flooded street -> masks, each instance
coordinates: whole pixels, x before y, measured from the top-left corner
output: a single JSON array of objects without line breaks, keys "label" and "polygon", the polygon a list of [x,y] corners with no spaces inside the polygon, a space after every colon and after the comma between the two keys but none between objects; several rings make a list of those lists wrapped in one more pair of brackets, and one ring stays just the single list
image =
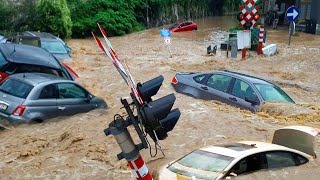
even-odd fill
[{"label": "flooded street", "polygon": [[[160,152],[154,159],[149,156],[149,149],[140,151],[155,179],[159,168],[193,150],[207,145],[248,140],[254,140],[270,142],[274,132],[277,128],[289,125],[305,125],[320,128],[320,36],[302,33],[292,38],[291,48],[288,48],[288,30],[268,30],[267,44],[276,43],[278,47],[278,53],[273,56],[261,56],[257,57],[256,52],[249,52],[248,60],[242,61],[239,53],[236,59],[226,58],[226,52],[218,50],[216,55],[206,55],[206,49],[208,45],[217,45],[223,42],[227,28],[236,23],[229,17],[213,17],[202,20],[194,21],[199,24],[198,31],[173,33],[171,46],[172,58],[169,58],[169,52],[159,34],[160,28],[155,28],[119,37],[109,38],[120,59],[127,63],[136,82],[144,82],[162,74],[165,80],[155,99],[174,92],[177,98],[174,107],[180,108],[181,116],[175,128],[169,133],[169,138],[160,142],[165,154],[164,158]],[[108,104],[109,108],[105,110],[96,110],[91,112],[70,117],[61,117],[39,124],[26,124],[17,126],[10,130],[0,130],[0,179],[102,179],[115,180],[130,179],[130,169],[127,165],[125,160],[118,161],[116,157],[120,150],[113,137],[104,135],[103,131],[113,119],[114,115],[125,113],[121,107],[120,98],[129,98],[129,90],[119,74],[109,60],[105,57],[92,38],[86,39],[70,39],[67,44],[74,50],[72,54],[74,60],[67,63],[81,76],[77,81],[94,94],[105,99]],[[258,113],[254,114],[219,102],[200,100],[181,94],[176,94],[170,83],[177,72],[194,72],[226,69],[246,73],[266,79],[279,85],[296,101],[297,105],[278,103],[266,103]],[[320,158],[298,167],[258,172],[238,178],[242,179],[319,179],[320,173]],[[320,157],[320,139],[318,137],[316,148],[318,157]],[[138,142],[134,129],[130,127],[137,144]],[[155,150],[151,144],[153,154]]]}]

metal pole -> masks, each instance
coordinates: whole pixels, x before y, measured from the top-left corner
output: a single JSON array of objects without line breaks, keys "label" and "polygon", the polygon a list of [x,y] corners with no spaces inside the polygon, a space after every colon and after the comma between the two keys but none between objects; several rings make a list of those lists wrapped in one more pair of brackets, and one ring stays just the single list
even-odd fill
[{"label": "metal pole", "polygon": [[142,158],[139,152],[139,148],[135,145],[131,136],[127,129],[128,122],[127,122],[121,118],[118,118],[109,124],[109,128],[105,129],[105,134],[108,135],[113,135],[117,142],[122,152],[121,153],[117,155],[119,160],[120,159],[125,158],[127,161],[131,169],[131,173],[133,177],[137,180],[153,180],[153,179],[149,172],[147,167]]},{"label": "metal pole", "polygon": [[170,46],[171,45],[167,45],[170,55],[169,57],[172,58],[172,54]]},{"label": "metal pole", "polygon": [[295,22],[291,22],[289,26],[289,41],[288,45],[290,48],[291,41],[291,37],[295,32]]}]

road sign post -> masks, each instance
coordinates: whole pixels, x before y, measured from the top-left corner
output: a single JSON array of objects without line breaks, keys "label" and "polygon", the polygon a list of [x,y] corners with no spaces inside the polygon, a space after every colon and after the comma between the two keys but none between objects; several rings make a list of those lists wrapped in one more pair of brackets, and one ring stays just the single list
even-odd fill
[{"label": "road sign post", "polygon": [[289,31],[289,41],[288,46],[290,46],[291,42],[291,36],[294,34],[295,30],[295,21],[299,18],[300,14],[300,12],[298,8],[294,6],[289,7],[286,11],[285,16],[286,14],[286,19],[290,22]]},{"label": "road sign post", "polygon": [[291,42],[291,38],[292,36],[295,32],[295,22],[291,22],[289,26],[289,41],[288,46],[290,46]]},{"label": "road sign post", "polygon": [[171,47],[170,49],[171,41],[171,32],[167,29],[164,29],[160,30],[160,35],[164,40],[164,42],[168,49],[170,56],[170,58],[172,58]]}]

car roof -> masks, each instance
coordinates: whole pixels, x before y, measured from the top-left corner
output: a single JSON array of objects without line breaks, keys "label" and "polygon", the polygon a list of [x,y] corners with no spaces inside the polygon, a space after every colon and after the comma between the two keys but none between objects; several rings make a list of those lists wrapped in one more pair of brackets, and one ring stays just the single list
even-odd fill
[{"label": "car roof", "polygon": [[4,43],[0,44],[0,50],[6,59],[7,61],[15,63],[38,65],[50,67],[58,69],[62,69],[59,63],[53,56],[53,55],[46,50],[39,47],[32,46],[28,45],[17,44],[11,43]]},{"label": "car roof", "polygon": [[14,74],[8,77],[10,78],[14,78],[25,82],[34,86],[35,86],[42,83],[46,82],[50,82],[54,81],[61,82],[61,81],[66,82],[70,82],[74,83],[73,81],[65,79],[65,78],[60,77],[48,74],[42,73],[17,73],[19,74]]},{"label": "car roof", "polygon": [[276,151],[280,150],[285,151],[295,152],[306,157],[311,158],[311,156],[299,151],[289,148],[275,144],[268,143],[256,141],[240,141],[239,143],[238,141],[239,146],[243,146],[243,145],[247,146],[251,146],[253,148],[247,148],[240,150],[235,150],[232,148],[224,147],[225,145],[208,146],[200,149],[201,150],[205,151],[235,158],[239,158],[248,156],[249,155],[261,152],[272,151]]},{"label": "car roof", "polygon": [[245,74],[231,71],[227,70],[222,70],[224,71],[209,71],[205,73],[219,73],[232,76],[240,78],[255,84],[263,84],[274,85],[270,82],[269,82],[266,80],[260,78]]},{"label": "car roof", "polygon": [[50,39],[55,40],[57,39],[57,37],[49,33],[45,32],[29,31],[24,32],[23,34],[31,36],[38,37],[42,39],[42,38],[46,39]]}]

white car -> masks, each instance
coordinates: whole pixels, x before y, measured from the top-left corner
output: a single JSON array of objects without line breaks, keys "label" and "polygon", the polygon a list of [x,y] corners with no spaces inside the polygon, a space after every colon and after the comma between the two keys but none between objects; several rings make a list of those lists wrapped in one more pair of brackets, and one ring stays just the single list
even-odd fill
[{"label": "white car", "polygon": [[272,143],[259,142],[255,141],[243,141],[236,143],[205,147],[194,151],[177,160],[170,163],[164,167],[159,172],[159,180],[195,180],[202,179],[200,180],[224,179],[222,178],[230,179],[231,177],[252,172],[263,169],[288,167],[291,166],[298,166],[306,163],[310,160],[316,158],[316,155],[314,149],[315,136],[320,133],[320,130],[305,126],[288,126],[275,131]]}]

